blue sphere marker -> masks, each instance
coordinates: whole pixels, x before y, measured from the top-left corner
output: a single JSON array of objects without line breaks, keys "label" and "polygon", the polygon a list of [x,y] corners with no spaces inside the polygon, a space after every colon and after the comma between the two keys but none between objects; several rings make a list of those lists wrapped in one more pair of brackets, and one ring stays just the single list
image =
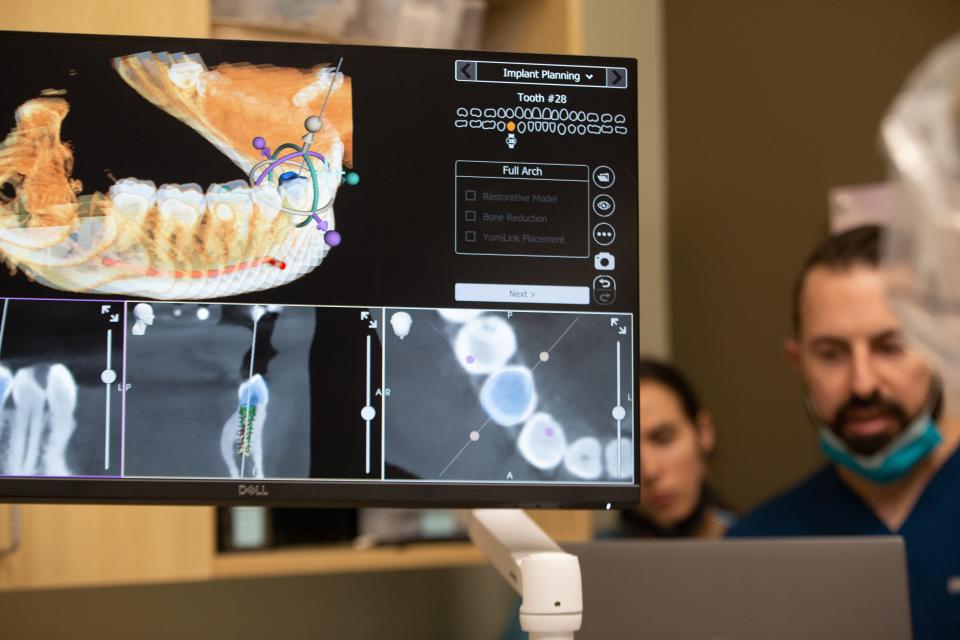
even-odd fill
[{"label": "blue sphere marker", "polygon": [[345,176],[345,182],[351,186],[355,186],[359,183],[360,179],[359,175],[355,172],[350,171]]}]

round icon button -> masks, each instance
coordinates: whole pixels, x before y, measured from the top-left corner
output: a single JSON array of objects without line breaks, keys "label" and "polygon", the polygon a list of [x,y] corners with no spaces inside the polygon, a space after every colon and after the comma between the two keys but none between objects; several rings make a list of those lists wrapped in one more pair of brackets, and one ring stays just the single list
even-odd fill
[{"label": "round icon button", "polygon": [[605,222],[601,222],[594,227],[592,233],[594,241],[601,246],[608,246],[614,242],[615,238],[615,230],[613,226]]},{"label": "round icon button", "polygon": [[605,194],[599,194],[593,199],[592,206],[594,212],[601,217],[609,217],[615,210],[615,202],[612,196]]},{"label": "round icon button", "polygon": [[600,188],[607,188],[612,186],[615,182],[615,173],[609,166],[601,165],[593,169],[592,178],[595,185]]}]

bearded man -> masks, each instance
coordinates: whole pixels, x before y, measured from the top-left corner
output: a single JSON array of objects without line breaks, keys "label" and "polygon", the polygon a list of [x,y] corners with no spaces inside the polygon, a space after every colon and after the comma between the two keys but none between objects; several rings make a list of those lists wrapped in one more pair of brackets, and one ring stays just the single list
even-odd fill
[{"label": "bearded man", "polygon": [[880,228],[868,225],[830,238],[811,255],[796,281],[793,303],[793,337],[785,342],[787,356],[804,386],[804,404],[829,463],[803,482],[755,509],[730,530],[729,537],[777,536],[901,535],[906,545],[914,640],[960,638],[960,429],[960,423],[944,405],[939,379],[920,355],[907,346],[900,321],[889,304],[878,265]]}]

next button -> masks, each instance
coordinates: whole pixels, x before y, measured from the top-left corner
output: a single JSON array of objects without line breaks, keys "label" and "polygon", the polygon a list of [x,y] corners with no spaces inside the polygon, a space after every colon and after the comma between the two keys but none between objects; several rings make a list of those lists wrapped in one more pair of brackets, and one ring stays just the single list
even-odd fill
[{"label": "next button", "polygon": [[589,287],[569,286],[505,284],[455,283],[455,300],[466,302],[483,302],[545,304],[590,304]]}]

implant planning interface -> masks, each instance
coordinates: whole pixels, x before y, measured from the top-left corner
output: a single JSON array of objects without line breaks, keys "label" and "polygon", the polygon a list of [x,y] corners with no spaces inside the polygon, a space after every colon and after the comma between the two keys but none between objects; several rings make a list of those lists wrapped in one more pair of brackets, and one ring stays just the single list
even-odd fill
[{"label": "implant planning interface", "polygon": [[0,33],[0,50],[6,51],[0,107],[0,259],[0,476],[100,479],[242,479],[412,483],[633,485],[637,290],[636,65],[628,60],[205,41],[7,33]]}]

